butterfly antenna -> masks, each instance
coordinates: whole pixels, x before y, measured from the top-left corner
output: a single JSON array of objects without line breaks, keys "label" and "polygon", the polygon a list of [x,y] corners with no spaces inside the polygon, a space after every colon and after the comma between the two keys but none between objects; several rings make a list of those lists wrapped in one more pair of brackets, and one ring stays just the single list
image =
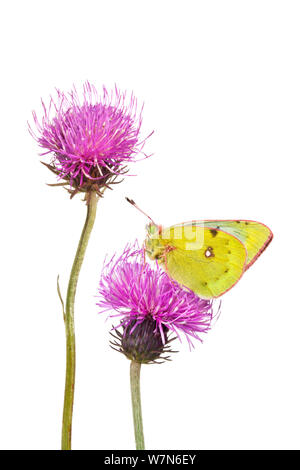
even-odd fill
[{"label": "butterfly antenna", "polygon": [[139,211],[144,215],[155,225],[156,225],[152,218],[146,214],[143,210],[140,209],[134,201],[135,200],[130,199],[127,197],[124,198]]}]

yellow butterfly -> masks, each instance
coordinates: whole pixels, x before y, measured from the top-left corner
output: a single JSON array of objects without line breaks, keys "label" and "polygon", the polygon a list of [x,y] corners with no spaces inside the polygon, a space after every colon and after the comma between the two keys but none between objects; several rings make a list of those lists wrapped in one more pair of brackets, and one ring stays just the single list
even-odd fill
[{"label": "yellow butterfly", "polygon": [[[181,284],[191,289],[202,298],[209,299],[221,296],[235,285],[244,273],[256,260],[269,244],[273,237],[271,230],[265,225],[258,222],[246,220],[220,220],[194,221],[171,226],[167,228],[157,225],[150,219],[151,223],[147,225],[148,235],[145,242],[145,250],[150,259],[157,260],[171,277]],[[132,200],[126,199],[132,204],[140,210]]]}]

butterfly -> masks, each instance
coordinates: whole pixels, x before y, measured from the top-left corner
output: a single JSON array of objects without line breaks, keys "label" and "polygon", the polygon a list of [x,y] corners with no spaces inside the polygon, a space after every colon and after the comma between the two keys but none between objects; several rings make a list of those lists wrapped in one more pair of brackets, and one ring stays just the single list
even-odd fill
[{"label": "butterfly", "polygon": [[[147,215],[151,222],[147,226],[147,236],[145,242],[145,251],[149,258],[158,262],[171,278],[195,292],[200,298],[209,299],[219,297],[233,287],[240,279],[244,273],[257,259],[270,243],[273,237],[271,230],[263,223],[247,220],[215,220],[195,221],[179,224],[166,228],[156,224]],[[126,199],[132,204],[140,210],[133,201]]]}]

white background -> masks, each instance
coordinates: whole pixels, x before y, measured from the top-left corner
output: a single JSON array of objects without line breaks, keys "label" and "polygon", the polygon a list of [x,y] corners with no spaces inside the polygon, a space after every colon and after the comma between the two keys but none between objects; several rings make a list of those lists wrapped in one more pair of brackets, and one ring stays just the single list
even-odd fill
[{"label": "white background", "polygon": [[77,372],[73,430],[73,449],[133,449],[134,443],[129,386],[129,361],[108,348],[110,322],[98,314],[95,305],[98,279],[105,254],[120,250],[129,240],[143,239],[146,219],[125,202],[124,196],[132,197],[159,223],[166,225],[192,219],[211,218],[244,218],[258,220],[270,226],[276,236],[270,246],[234,289],[223,297],[221,315],[213,329],[191,353],[185,344],[170,364],[142,367],[142,393],[145,437],[147,449],[299,449],[300,344],[299,285],[299,224],[300,28],[300,7],[298,1],[176,1],[172,0],[132,1],[28,1],[4,2],[1,8],[1,240],[1,387],[0,448],[5,449],[59,449],[64,381],[65,339],[61,308],[56,291],[56,275],[60,273],[62,290],[65,294],[70,269],[85,215],[85,208],[80,196],[71,201],[64,189],[47,187],[56,178],[39,163],[39,149],[26,129],[33,108],[41,113],[40,96],[47,100],[56,86],[66,91],[88,79],[98,87],[118,85],[122,90],[133,90],[140,103],[145,102],[143,127],[144,135],[155,130],[145,149],[154,156],[130,167],[137,177],[130,177],[100,202],[95,227],[81,274],[76,304]]}]

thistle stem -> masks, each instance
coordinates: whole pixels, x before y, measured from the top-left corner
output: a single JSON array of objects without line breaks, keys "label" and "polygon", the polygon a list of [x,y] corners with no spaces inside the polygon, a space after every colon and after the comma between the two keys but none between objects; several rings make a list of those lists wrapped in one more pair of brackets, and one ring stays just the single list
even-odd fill
[{"label": "thistle stem", "polygon": [[74,306],[77,283],[80,271],[91,232],[93,227],[96,215],[98,197],[95,191],[87,193],[87,213],[85,223],[83,228],[74,260],[70,276],[67,293],[65,316],[66,346],[66,366],[65,389],[62,429],[62,450],[71,450],[72,420],[74,395],[75,377],[75,341],[74,318]]},{"label": "thistle stem", "polygon": [[140,385],[140,374],[141,364],[135,361],[131,361],[130,368],[130,380],[131,390],[132,406],[134,427],[136,446],[136,450],[144,450],[145,448],[143,431],[142,414],[141,406]]}]

